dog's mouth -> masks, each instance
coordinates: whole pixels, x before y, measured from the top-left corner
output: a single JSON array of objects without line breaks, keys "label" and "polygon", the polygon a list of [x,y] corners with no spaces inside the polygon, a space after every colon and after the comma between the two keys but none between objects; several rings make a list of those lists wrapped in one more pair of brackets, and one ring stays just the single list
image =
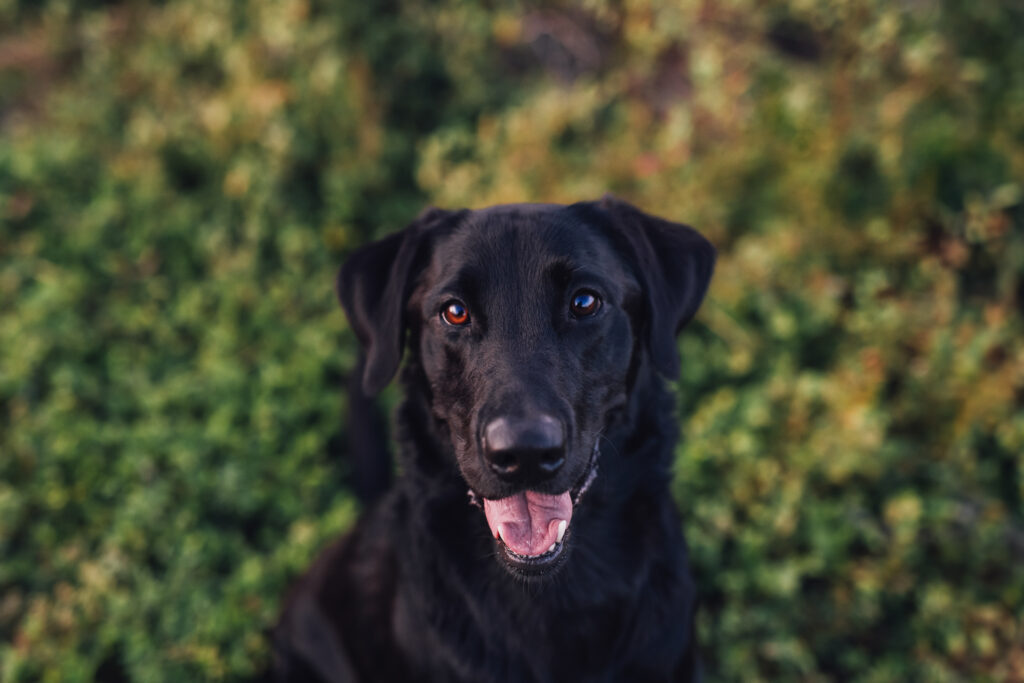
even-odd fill
[{"label": "dog's mouth", "polygon": [[576,486],[560,494],[549,494],[526,490],[501,499],[482,499],[482,507],[491,533],[510,568],[522,574],[536,574],[549,570],[561,562],[565,554],[574,509],[596,477],[599,450],[596,442],[585,470]]},{"label": "dog's mouth", "polygon": [[498,500],[483,499],[483,508],[492,534],[502,545],[509,558],[520,563],[541,561],[554,558],[558,554],[572,516],[573,506],[570,491],[559,494],[546,494],[530,491],[526,491]]}]

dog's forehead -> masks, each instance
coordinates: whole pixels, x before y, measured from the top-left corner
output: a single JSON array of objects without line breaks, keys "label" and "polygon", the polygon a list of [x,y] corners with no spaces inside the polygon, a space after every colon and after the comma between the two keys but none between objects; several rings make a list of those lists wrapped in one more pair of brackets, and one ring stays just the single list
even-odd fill
[{"label": "dog's forehead", "polygon": [[512,277],[537,277],[554,264],[574,269],[585,269],[621,277],[626,275],[622,259],[599,228],[584,221],[561,205],[539,204],[518,204],[498,206],[474,211],[453,231],[440,241],[434,251],[433,270],[438,277],[457,275],[455,271],[468,269]]}]

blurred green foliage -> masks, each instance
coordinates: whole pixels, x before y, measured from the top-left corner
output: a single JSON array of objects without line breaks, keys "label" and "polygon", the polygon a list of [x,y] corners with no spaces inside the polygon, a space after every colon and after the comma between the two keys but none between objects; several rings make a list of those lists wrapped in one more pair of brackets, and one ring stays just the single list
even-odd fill
[{"label": "blurred green foliage", "polygon": [[355,342],[333,300],[332,275],[349,249],[399,227],[427,203],[457,208],[509,201],[577,201],[615,192],[648,210],[696,225],[720,247],[720,260],[708,302],[681,341],[685,369],[678,385],[683,433],[675,483],[702,595],[699,629],[711,681],[1014,681],[1024,679],[1024,9],[1017,0],[814,0],[636,1],[492,5],[452,0],[364,2],[309,0],[94,2],[0,0],[0,681],[238,680],[266,666],[265,630],[290,579],[358,513],[344,482],[345,399],[339,387],[355,361]]}]

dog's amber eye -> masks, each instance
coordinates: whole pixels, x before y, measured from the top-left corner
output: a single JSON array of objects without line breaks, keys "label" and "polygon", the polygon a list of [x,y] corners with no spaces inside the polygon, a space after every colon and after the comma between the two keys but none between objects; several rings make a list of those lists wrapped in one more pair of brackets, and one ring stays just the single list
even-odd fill
[{"label": "dog's amber eye", "polygon": [[601,301],[597,294],[589,290],[581,290],[573,295],[571,302],[571,310],[574,315],[578,317],[584,317],[592,315],[600,308]]},{"label": "dog's amber eye", "polygon": [[450,325],[459,326],[469,323],[469,313],[467,308],[460,302],[456,300],[452,300],[445,304],[441,311],[441,316],[444,321]]}]

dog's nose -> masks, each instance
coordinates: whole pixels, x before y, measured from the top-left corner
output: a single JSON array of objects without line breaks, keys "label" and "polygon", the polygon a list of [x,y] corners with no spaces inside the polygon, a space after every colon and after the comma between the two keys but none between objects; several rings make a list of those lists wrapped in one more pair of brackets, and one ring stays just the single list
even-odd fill
[{"label": "dog's nose", "polygon": [[488,465],[501,479],[526,485],[537,483],[552,477],[561,469],[565,460],[565,438],[562,422],[549,415],[544,414],[535,417],[525,418],[498,417],[485,425],[483,437],[484,453]]}]

